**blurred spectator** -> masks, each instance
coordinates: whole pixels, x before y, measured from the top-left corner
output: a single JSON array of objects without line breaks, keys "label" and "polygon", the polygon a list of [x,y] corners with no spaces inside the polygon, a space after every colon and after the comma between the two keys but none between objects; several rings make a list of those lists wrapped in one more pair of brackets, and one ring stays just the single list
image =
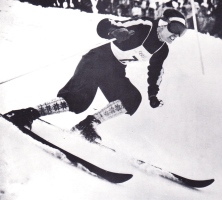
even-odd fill
[{"label": "blurred spectator", "polygon": [[[185,16],[186,17],[187,25],[188,29],[194,29],[193,17],[192,6],[190,1],[186,1],[182,7],[181,10]],[[195,11],[196,15],[199,9],[199,4],[197,3],[195,3]]]},{"label": "blurred spectator", "polygon": [[212,15],[216,16],[215,17],[215,22],[214,27],[211,33],[213,35],[216,37],[218,37],[222,38],[222,1],[220,0],[214,0],[214,12],[213,10]]},{"label": "blurred spectator", "polygon": [[111,0],[110,3],[109,12],[112,14],[119,16],[122,16],[117,13],[121,13],[122,12],[118,12],[122,10],[118,8],[119,4],[119,0]]},{"label": "blurred spectator", "polygon": [[166,7],[165,3],[161,3],[163,4],[158,4],[158,6],[155,11],[155,15],[154,18],[157,19],[161,18],[164,11],[165,10],[168,8]]},{"label": "blurred spectator", "polygon": [[118,16],[122,16],[122,9],[120,5],[118,5],[116,9],[116,15]]},{"label": "blurred spectator", "polygon": [[80,8],[78,8],[82,11],[84,11],[88,13],[93,13],[92,6],[93,6],[91,0],[81,0],[80,3]]},{"label": "blurred spectator", "polygon": [[167,2],[164,4],[168,7],[172,7],[171,8],[173,7],[173,2],[175,1],[171,0]]},{"label": "blurred spectator", "polygon": [[122,11],[121,16],[129,17],[130,15],[131,5],[130,4],[130,0],[120,0],[119,2],[119,6],[121,9],[121,13]]},{"label": "blurred spectator", "polygon": [[77,0],[71,0],[74,6],[74,9],[79,9],[80,7],[80,2]]},{"label": "blurred spectator", "polygon": [[215,22],[215,17],[214,17],[210,14],[208,14],[208,10],[207,7],[203,6],[202,5],[198,11],[197,16],[197,21],[198,31],[202,33],[210,33],[212,30],[214,26]]},{"label": "blurred spectator", "polygon": [[150,2],[148,1],[150,0],[142,0],[141,7],[142,12],[142,16],[146,16],[146,13],[149,7]]},{"label": "blurred spectator", "polygon": [[139,0],[134,0],[134,4],[131,13],[132,11],[132,17],[141,17],[142,16],[142,12],[141,3]]},{"label": "blurred spectator", "polygon": [[56,6],[57,3],[56,0],[19,0],[22,2],[29,2],[31,4],[38,6],[39,5],[43,7],[51,7]]},{"label": "blurred spectator", "polygon": [[214,7],[213,2],[215,0],[207,0],[208,10],[208,12],[212,13],[214,11]]},{"label": "blurred spectator", "polygon": [[96,7],[98,9],[98,13],[102,14],[106,14],[109,13],[108,8],[109,8],[111,3],[110,0],[98,0]]},{"label": "blurred spectator", "polygon": [[146,15],[146,17],[154,18],[154,11],[155,13],[154,8],[149,7],[147,10]]},{"label": "blurred spectator", "polygon": [[[97,0],[96,6],[98,13],[105,14],[111,14],[119,16],[130,17],[140,17],[144,16],[157,19],[160,18],[164,10],[168,8],[173,8],[177,9],[184,14],[186,18],[188,29],[194,29],[192,8],[191,4],[191,0],[171,0],[165,3],[161,0],[157,1],[157,2],[149,0]],[[195,10],[197,21],[198,31],[202,33],[209,33],[213,36],[222,38],[222,0],[195,0]],[[24,2],[28,2],[34,5],[39,5],[43,7],[59,7],[63,8],[65,3],[67,4],[67,8],[79,9],[83,11],[91,13],[93,12],[91,0],[18,0]]]}]

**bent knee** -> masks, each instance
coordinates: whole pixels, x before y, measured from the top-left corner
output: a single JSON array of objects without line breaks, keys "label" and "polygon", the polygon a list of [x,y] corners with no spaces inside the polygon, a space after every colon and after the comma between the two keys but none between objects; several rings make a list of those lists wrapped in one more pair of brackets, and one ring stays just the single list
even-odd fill
[{"label": "bent knee", "polygon": [[89,99],[85,98],[80,98],[81,95],[78,95],[78,99],[77,96],[69,93],[65,93],[67,94],[59,94],[56,96],[61,97],[62,97],[67,103],[69,107],[69,111],[73,112],[77,114],[79,114],[87,110],[90,105],[92,101],[92,100],[88,98]]}]

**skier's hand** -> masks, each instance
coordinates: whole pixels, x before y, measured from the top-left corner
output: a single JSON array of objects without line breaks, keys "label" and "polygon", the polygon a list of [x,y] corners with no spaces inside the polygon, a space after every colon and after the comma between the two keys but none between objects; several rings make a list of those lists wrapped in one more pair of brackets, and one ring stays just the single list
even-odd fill
[{"label": "skier's hand", "polygon": [[130,36],[134,35],[135,33],[135,31],[131,30],[130,31],[125,28],[121,28],[113,30],[110,34],[112,37],[116,38],[116,39],[119,43],[126,40],[130,38]]},{"label": "skier's hand", "polygon": [[164,104],[162,100],[159,100],[156,96],[152,96],[149,98],[150,102],[150,106],[153,108],[162,107]]}]

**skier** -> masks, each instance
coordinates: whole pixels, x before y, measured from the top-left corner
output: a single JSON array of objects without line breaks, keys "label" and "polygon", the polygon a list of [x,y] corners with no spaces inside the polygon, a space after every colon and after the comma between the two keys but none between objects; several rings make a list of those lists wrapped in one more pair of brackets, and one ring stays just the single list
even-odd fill
[{"label": "skier", "polygon": [[77,114],[83,112],[89,107],[93,100],[99,87],[109,102],[107,106],[95,114],[87,116],[84,120],[72,128],[73,131],[78,130],[85,138],[91,142],[101,138],[96,131],[96,126],[106,121],[122,114],[126,114],[133,115],[139,106],[142,98],[138,90],[125,75],[125,69],[128,62],[138,62],[143,61],[147,62],[148,70],[148,98],[153,109],[163,105],[163,102],[156,97],[159,90],[159,85],[162,75],[163,70],[162,66],[164,61],[168,55],[168,48],[167,43],[171,43],[178,37],[182,37],[186,30],[186,24],[184,16],[178,11],[173,9],[169,9],[164,11],[162,19],[154,20],[146,17],[121,21],[109,19],[104,19],[99,22],[97,28],[98,35],[107,39],[116,38],[116,40],[110,44],[106,44],[91,50],[87,54],[83,56],[78,65],[73,76],[63,88],[58,93],[57,97],[51,101],[41,104],[37,106],[19,110],[14,110],[3,115],[18,126],[27,126],[31,129],[32,121],[42,116],[68,111],[71,111]]}]

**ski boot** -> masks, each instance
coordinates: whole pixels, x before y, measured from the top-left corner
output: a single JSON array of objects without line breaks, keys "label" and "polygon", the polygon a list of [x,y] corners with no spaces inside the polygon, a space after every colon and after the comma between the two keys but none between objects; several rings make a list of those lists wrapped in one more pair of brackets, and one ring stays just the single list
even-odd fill
[{"label": "ski boot", "polygon": [[28,109],[14,110],[9,112],[3,115],[6,118],[10,121],[15,125],[19,127],[23,127],[27,126],[31,131],[31,127],[34,120],[40,117],[40,115],[38,111],[36,109],[32,108],[26,108]]},{"label": "ski boot", "polygon": [[80,131],[80,132],[85,138],[86,139],[90,142],[95,142],[96,138],[97,139],[101,140],[101,138],[97,133],[95,129],[95,126],[100,124],[101,122],[94,117],[95,116],[90,115],[85,118],[87,119],[85,119],[78,124],[74,126],[71,130],[72,131],[76,131],[76,130]]}]

